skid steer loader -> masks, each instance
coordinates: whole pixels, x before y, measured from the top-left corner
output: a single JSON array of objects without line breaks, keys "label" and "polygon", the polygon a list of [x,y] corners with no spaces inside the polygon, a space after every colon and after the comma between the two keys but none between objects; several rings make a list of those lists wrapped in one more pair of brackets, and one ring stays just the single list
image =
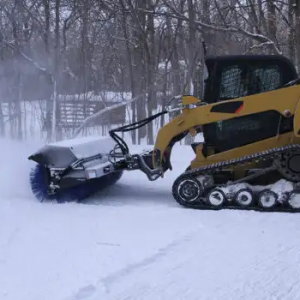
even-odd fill
[{"label": "skid steer loader", "polygon": [[[191,95],[176,96],[170,100],[163,111],[145,119],[110,131],[110,137],[103,138],[93,137],[63,141],[47,145],[28,158],[38,163],[30,175],[31,189],[38,199],[75,200],[83,200],[101,189],[118,181],[124,171],[141,170],[151,182],[162,177],[167,170],[172,170],[171,159],[172,146],[187,135],[203,134],[204,142],[191,144],[195,155],[187,169],[174,181],[172,188],[173,197],[181,206],[202,209],[221,209],[225,208],[299,212],[300,207],[300,81],[294,66],[286,57],[274,55],[260,55],[238,56],[231,55],[206,58],[207,79],[205,79],[204,94],[201,100]],[[174,113],[178,114],[159,130],[153,150],[144,153],[132,154],[126,142],[117,134],[134,130],[145,125],[164,114]]]}]

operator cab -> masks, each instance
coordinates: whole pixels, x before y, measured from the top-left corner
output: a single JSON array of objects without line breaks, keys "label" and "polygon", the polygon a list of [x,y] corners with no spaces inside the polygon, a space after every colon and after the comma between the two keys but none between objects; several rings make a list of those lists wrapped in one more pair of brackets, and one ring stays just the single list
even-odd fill
[{"label": "operator cab", "polygon": [[[205,81],[203,101],[209,104],[231,99],[252,95],[277,89],[298,78],[296,70],[292,63],[288,59],[283,56],[275,55],[255,55],[231,56],[226,56],[210,57],[206,59],[207,77]],[[203,126],[203,132],[206,143],[206,147],[210,145],[215,149],[216,153],[225,151],[261,140],[278,135],[278,127],[281,134],[293,130],[293,118],[284,118],[280,119],[280,114],[275,111],[266,111],[261,113],[253,114],[232,119],[209,124]]]}]

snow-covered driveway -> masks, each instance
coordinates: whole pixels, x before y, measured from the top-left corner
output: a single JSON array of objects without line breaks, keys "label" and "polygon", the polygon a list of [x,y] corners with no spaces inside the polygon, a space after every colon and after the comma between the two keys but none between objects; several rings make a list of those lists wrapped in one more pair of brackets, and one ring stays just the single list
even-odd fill
[{"label": "snow-covered driveway", "polygon": [[[0,140],[1,147],[0,220],[0,300],[161,300],[235,300],[239,299],[260,300],[300,300],[300,214],[266,213],[239,211],[200,211],[185,209],[176,204],[170,193],[172,182],[180,172],[184,170],[193,155],[189,148],[179,146],[175,148],[173,161],[174,171],[156,182],[148,182],[146,176],[140,172],[126,173],[118,184],[84,204],[68,204],[38,203],[31,194],[28,185],[28,172],[32,163],[27,160],[27,156],[36,149],[36,145]],[[188,156],[180,155],[182,149]]]}]

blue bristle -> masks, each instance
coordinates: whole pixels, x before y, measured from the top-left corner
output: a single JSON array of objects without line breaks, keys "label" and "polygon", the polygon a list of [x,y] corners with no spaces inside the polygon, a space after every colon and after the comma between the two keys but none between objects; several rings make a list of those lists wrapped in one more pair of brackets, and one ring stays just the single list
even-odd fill
[{"label": "blue bristle", "polygon": [[43,166],[38,164],[30,173],[30,182],[32,191],[36,198],[41,201],[48,200],[55,200],[58,202],[82,201],[96,193],[116,183],[121,177],[123,172],[121,171],[116,172],[106,175],[105,176],[87,181],[79,185],[66,189],[59,191],[57,194],[49,196],[47,192],[46,168]]},{"label": "blue bristle", "polygon": [[56,198],[52,195],[48,195],[47,190],[47,180],[46,171],[47,169],[42,165],[38,164],[31,170],[30,175],[30,183],[31,189],[36,198],[42,202],[42,201],[47,200],[53,200]]}]

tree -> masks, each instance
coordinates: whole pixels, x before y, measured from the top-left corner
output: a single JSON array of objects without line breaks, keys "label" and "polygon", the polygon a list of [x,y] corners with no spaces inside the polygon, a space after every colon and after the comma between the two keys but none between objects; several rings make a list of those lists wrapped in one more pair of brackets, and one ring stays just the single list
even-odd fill
[{"label": "tree", "polygon": [[[175,95],[186,93],[202,97],[205,55],[202,45],[204,40],[208,55],[237,54],[281,54],[290,58],[299,71],[300,63],[300,39],[298,34],[300,27],[300,2],[296,0],[204,0],[200,1],[186,0],[153,0],[149,1],[137,0],[27,0],[17,1],[1,0],[0,5],[0,135],[8,134],[15,138],[24,139],[31,135],[38,134],[49,140],[63,138],[69,129],[62,126],[60,106],[64,99],[73,99],[74,105],[78,99],[84,99],[84,111],[88,111],[88,104],[91,99],[101,99],[103,105],[113,107],[118,103],[124,105],[124,99],[138,99],[127,104],[128,122],[143,119],[163,108],[168,98]],[[146,142],[154,144],[156,131],[167,119],[163,116],[158,124],[150,124],[132,133],[132,142],[137,143]],[[114,124],[112,110],[108,109],[104,111]],[[112,97],[116,102],[110,103]]]}]

